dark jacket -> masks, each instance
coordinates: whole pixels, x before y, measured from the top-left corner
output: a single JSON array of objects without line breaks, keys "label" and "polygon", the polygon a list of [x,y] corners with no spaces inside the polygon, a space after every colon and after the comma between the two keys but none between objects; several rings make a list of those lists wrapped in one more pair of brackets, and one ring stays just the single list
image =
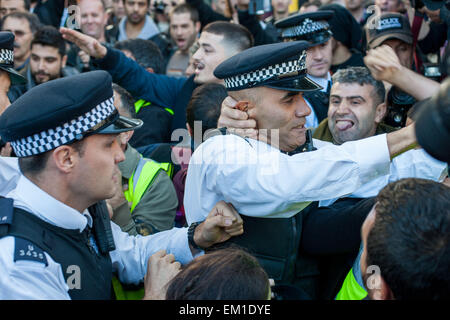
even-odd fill
[{"label": "dark jacket", "polygon": [[153,74],[148,72],[133,60],[128,58],[118,50],[109,48],[106,56],[102,59],[95,59],[94,64],[103,70],[108,71],[111,75],[114,82],[126,89],[137,100],[142,99],[160,107],[173,109],[174,115],[170,130],[180,129],[185,129],[186,119],[186,108],[193,91],[197,85],[193,81],[194,75],[188,78],[182,77],[174,77],[158,74]]}]

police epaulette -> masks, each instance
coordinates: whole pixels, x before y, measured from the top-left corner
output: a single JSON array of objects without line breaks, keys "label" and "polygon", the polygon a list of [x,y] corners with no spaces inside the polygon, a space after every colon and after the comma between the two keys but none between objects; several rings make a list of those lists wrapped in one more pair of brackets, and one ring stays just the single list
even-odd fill
[{"label": "police epaulette", "polygon": [[26,260],[39,262],[43,263],[48,267],[48,262],[43,250],[30,241],[19,237],[15,237],[14,262],[21,260]]}]

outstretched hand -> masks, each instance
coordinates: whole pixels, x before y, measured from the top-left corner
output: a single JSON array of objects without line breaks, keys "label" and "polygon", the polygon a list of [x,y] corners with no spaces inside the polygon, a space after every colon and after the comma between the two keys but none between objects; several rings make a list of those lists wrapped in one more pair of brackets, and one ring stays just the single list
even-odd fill
[{"label": "outstretched hand", "polygon": [[100,43],[99,41],[94,38],[77,31],[67,28],[61,26],[60,31],[64,39],[69,41],[73,43],[90,56],[99,59],[105,57],[107,52],[107,48]]}]

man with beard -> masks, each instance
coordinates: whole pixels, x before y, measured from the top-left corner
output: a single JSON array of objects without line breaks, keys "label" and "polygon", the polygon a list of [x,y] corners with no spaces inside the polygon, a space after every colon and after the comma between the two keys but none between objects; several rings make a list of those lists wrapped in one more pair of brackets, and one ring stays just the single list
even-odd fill
[{"label": "man with beard", "polygon": [[[196,66],[194,75],[187,78],[178,78],[148,73],[136,63],[115,49],[110,49],[103,46],[97,40],[70,29],[60,28],[64,38],[74,43],[95,58],[98,66],[111,74],[114,82],[126,89],[137,99],[142,99],[158,105],[164,108],[170,108],[175,112],[171,128],[171,132],[177,129],[185,129],[186,121],[186,107],[196,86],[205,83],[224,83],[213,75],[213,71],[218,64],[237,53],[253,45],[253,38],[249,31],[240,25],[222,21],[218,21],[205,26],[198,40],[199,48],[192,57]],[[171,140],[178,140],[178,136]]]},{"label": "man with beard", "polygon": [[185,75],[185,71],[189,63],[189,50],[196,39],[201,27],[199,20],[198,13],[196,9],[187,4],[180,4],[173,9],[170,14],[170,34],[178,49],[173,54],[169,60],[166,70],[166,75],[181,76]]},{"label": "man with beard", "polygon": [[78,73],[74,68],[66,67],[67,56],[66,53],[66,43],[57,29],[51,26],[44,26],[36,32],[35,36],[31,43],[31,52],[29,65],[25,72],[25,75],[27,79],[27,84],[11,87],[10,94],[12,101],[13,101],[30,89],[35,86],[61,77],[68,76]]}]

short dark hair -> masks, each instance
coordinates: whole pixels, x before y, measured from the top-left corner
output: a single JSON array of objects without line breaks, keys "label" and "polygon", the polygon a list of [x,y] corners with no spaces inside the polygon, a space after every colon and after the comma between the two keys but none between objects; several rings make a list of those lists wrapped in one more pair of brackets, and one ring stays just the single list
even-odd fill
[{"label": "short dark hair", "polygon": [[150,40],[138,39],[127,39],[115,43],[114,48],[121,50],[126,50],[130,51],[139,65],[145,68],[152,68],[155,74],[160,74],[164,73],[164,58],[158,46],[154,42]]},{"label": "short dark hair", "polygon": [[172,9],[170,13],[170,18],[175,14],[189,13],[190,14],[190,18],[193,22],[194,24],[199,21],[199,15],[198,10],[194,7],[186,3],[183,3],[179,4]]},{"label": "short dark hair", "polygon": [[376,106],[380,104],[385,101],[385,96],[386,92],[382,81],[376,80],[371,74],[368,68],[364,67],[358,67],[349,67],[345,69],[339,69],[332,77],[332,82],[335,83],[349,83],[347,84],[357,83],[362,86],[366,84],[374,87],[373,91],[374,101]]},{"label": "short dark hair", "polygon": [[120,111],[124,111],[126,114],[125,116],[132,118],[136,118],[135,101],[131,94],[126,90],[122,87],[114,83],[112,85],[112,89],[117,92],[120,96],[120,100],[122,104],[123,110],[120,110],[119,109],[119,113],[121,113]]},{"label": "short dark hair", "polygon": [[238,248],[225,248],[223,249],[218,249],[196,258],[186,265],[180,273],[169,283],[166,295],[166,300],[264,300],[268,299],[270,286],[268,276],[255,257],[243,250]]},{"label": "short dark hair", "polygon": [[16,11],[6,15],[1,19],[1,28],[3,31],[3,25],[7,18],[24,19],[28,21],[31,32],[34,34],[37,32],[42,25],[37,15],[33,13],[27,12],[20,12]]},{"label": "short dark hair", "polygon": [[187,121],[192,130],[194,130],[194,121],[201,121],[202,125],[202,138],[206,130],[217,128],[217,122],[220,115],[221,105],[223,101],[227,96],[227,90],[223,85],[214,83],[206,83],[196,88],[193,92],[186,109],[186,113]]},{"label": "short dark hair", "polygon": [[[34,176],[42,172],[46,168],[47,162],[49,158],[52,153],[52,150],[40,154],[27,157],[18,157],[18,164],[21,171],[24,175],[29,175]],[[65,145],[71,145],[80,155],[82,157],[84,154],[85,149],[84,140],[76,140],[72,142]]]},{"label": "short dark hair", "polygon": [[225,41],[233,46],[239,51],[245,50],[253,46],[254,42],[253,36],[247,28],[239,24],[223,21],[216,21],[206,25],[201,32],[206,32],[217,35],[223,36]]},{"label": "short dark hair", "polygon": [[413,178],[399,180],[386,186],[382,189],[377,197],[376,212],[374,224],[368,235],[367,242],[367,265],[377,265],[380,269],[381,275],[391,290],[395,299],[449,299],[450,277],[449,269],[450,265],[450,188],[443,184],[429,180]]},{"label": "short dark hair", "polygon": [[59,53],[63,57],[66,53],[66,43],[61,34],[54,26],[47,25],[40,28],[35,34],[33,39],[31,43],[32,48],[34,44],[39,44],[45,46],[49,46],[57,48]]}]

